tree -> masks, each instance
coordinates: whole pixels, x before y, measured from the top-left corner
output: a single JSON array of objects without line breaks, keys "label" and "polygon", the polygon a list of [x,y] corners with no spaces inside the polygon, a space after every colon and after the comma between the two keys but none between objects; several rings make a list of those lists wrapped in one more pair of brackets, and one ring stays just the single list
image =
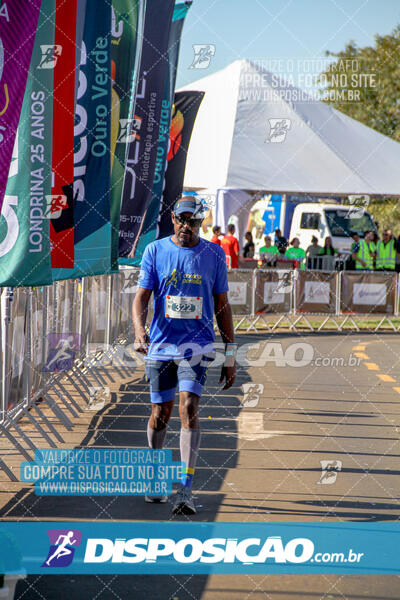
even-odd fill
[{"label": "tree", "polygon": [[383,134],[400,142],[400,24],[390,34],[383,36],[375,35],[375,45],[360,48],[352,41],[348,43],[343,51],[336,53],[327,51],[325,55],[337,58],[331,64],[328,69],[318,76],[318,80],[322,88],[322,100],[344,113]]},{"label": "tree", "polygon": [[[321,99],[340,111],[400,143],[400,24],[390,34],[383,36],[375,35],[375,45],[360,48],[351,40],[342,52],[334,53],[327,50],[326,55],[336,57],[327,70],[319,75],[318,80],[322,88]],[[374,219],[379,222],[381,234],[383,228],[391,227],[396,235],[400,235],[400,207],[398,199],[386,198],[372,198],[368,209]]]}]

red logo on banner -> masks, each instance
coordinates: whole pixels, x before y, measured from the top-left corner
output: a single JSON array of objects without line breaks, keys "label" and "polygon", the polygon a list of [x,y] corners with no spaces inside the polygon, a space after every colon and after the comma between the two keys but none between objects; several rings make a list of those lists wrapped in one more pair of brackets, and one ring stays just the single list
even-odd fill
[{"label": "red logo on banner", "polygon": [[51,264],[53,268],[74,268],[74,234],[73,201],[74,157],[74,109],[75,75],[76,1],[70,2],[63,0],[57,0],[56,7],[56,18],[54,48],[60,49],[54,62],[53,124],[53,164],[54,184],[52,190],[52,197],[67,197],[67,203],[60,205],[51,213],[61,211],[61,217],[52,220],[50,225],[51,253]]},{"label": "red logo on banner", "polygon": [[184,126],[184,118],[182,113],[180,110],[176,111],[174,104],[173,109],[173,113],[171,122],[170,133],[170,147],[167,156],[167,161],[170,161],[178,152],[182,141],[182,137],[181,133]]}]

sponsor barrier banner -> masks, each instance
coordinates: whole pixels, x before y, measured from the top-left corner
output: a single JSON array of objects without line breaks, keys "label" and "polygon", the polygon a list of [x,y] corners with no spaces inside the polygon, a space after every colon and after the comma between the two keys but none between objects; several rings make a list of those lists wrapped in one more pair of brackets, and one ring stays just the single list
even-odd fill
[{"label": "sponsor barrier banner", "polygon": [[245,269],[235,269],[228,272],[228,282],[229,288],[228,297],[232,310],[232,314],[237,315],[250,315],[252,311],[253,281],[253,272]]},{"label": "sponsor barrier banner", "polygon": [[112,0],[111,48],[112,70],[111,149],[111,199],[112,251],[111,262],[113,271],[118,269],[118,258],[120,211],[126,164],[128,145],[133,125],[134,104],[140,60],[142,35],[144,22],[144,9],[145,3],[141,0]]},{"label": "sponsor barrier banner", "polygon": [[53,268],[74,268],[74,192],[73,188],[74,172],[74,118],[75,96],[75,75],[77,8],[76,0],[68,2],[64,0],[56,0],[55,31],[54,46],[48,49],[42,64],[42,69],[52,69],[54,73],[53,108],[53,155],[52,159],[53,177],[51,208],[52,217],[50,225],[51,253],[51,263]]},{"label": "sponsor barrier banner", "polygon": [[394,314],[396,282],[396,274],[387,272],[355,273],[350,273],[342,272],[341,300],[341,309],[343,313],[363,313]]},{"label": "sponsor barrier banner", "polygon": [[82,43],[78,55],[80,64],[75,113],[74,142],[74,212],[75,269],[53,269],[53,279],[59,279],[107,273],[111,272],[110,178],[110,127],[111,93],[110,80],[111,74],[110,63],[111,43],[109,34],[111,27],[111,13],[108,0],[86,3]]},{"label": "sponsor barrier banner", "polygon": [[168,66],[168,40],[174,5],[174,0],[154,0],[146,5],[143,43],[141,55],[140,72],[136,97],[134,119],[128,143],[128,152],[121,208],[119,232],[119,255],[125,257],[130,256],[142,226],[144,217],[151,199],[161,114],[164,89]]},{"label": "sponsor barrier banner", "polygon": [[0,555],[5,573],[24,570],[29,574],[191,574],[225,573],[239,574],[333,574],[400,573],[400,556],[398,550],[400,522],[362,523],[236,523],[181,523],[157,522],[157,532],[145,522],[16,522],[2,522],[0,533]]},{"label": "sponsor barrier banner", "polygon": [[50,216],[52,169],[52,111],[53,69],[46,67],[49,63],[45,61],[49,47],[54,53],[54,20],[55,0],[43,0],[41,8],[29,72],[17,135],[14,146],[0,223],[0,286],[33,286],[52,283],[50,259]]},{"label": "sponsor barrier banner", "polygon": [[255,273],[255,304],[254,309],[255,313],[285,313],[291,310],[293,284],[295,275],[294,271],[282,270],[257,270]]},{"label": "sponsor barrier banner", "polygon": [[168,44],[168,58],[169,72],[166,78],[159,129],[159,135],[157,147],[157,157],[155,167],[151,201],[145,217],[140,237],[138,239],[134,259],[120,259],[120,261],[134,265],[140,265],[144,250],[149,243],[159,238],[158,231],[158,221],[160,214],[160,207],[165,181],[165,172],[167,161],[172,105],[173,105],[176,76],[181,35],[185,17],[191,5],[191,1],[175,0],[173,16]]},{"label": "sponsor barrier banner", "polygon": [[0,11],[0,214],[2,206],[7,183],[7,179],[22,106],[38,21],[41,0],[9,0],[1,4]]},{"label": "sponsor barrier banner", "polygon": [[296,283],[296,310],[300,312],[319,313],[327,313],[331,314],[335,312],[337,281],[336,272],[330,272],[326,273],[321,271],[300,271],[298,273]]}]

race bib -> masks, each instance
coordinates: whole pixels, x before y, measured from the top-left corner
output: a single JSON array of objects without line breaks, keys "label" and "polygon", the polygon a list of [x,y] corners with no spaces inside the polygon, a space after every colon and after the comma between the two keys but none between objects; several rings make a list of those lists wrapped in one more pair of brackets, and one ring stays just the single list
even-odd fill
[{"label": "race bib", "polygon": [[202,297],[180,296],[174,296],[168,295],[166,298],[166,311],[165,315],[167,318],[190,319],[200,319],[202,316]]}]

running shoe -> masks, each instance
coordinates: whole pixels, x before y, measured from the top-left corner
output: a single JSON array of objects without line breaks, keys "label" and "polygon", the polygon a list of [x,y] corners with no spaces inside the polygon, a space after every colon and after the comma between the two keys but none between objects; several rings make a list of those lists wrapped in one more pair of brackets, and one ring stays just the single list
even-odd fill
[{"label": "running shoe", "polygon": [[152,496],[146,495],[145,498],[145,502],[150,503],[166,503],[168,499],[168,496]]},{"label": "running shoe", "polygon": [[174,505],[172,511],[173,514],[182,514],[191,515],[196,514],[196,509],[194,504],[192,492],[189,488],[185,487],[181,487],[177,492],[175,498]]}]

